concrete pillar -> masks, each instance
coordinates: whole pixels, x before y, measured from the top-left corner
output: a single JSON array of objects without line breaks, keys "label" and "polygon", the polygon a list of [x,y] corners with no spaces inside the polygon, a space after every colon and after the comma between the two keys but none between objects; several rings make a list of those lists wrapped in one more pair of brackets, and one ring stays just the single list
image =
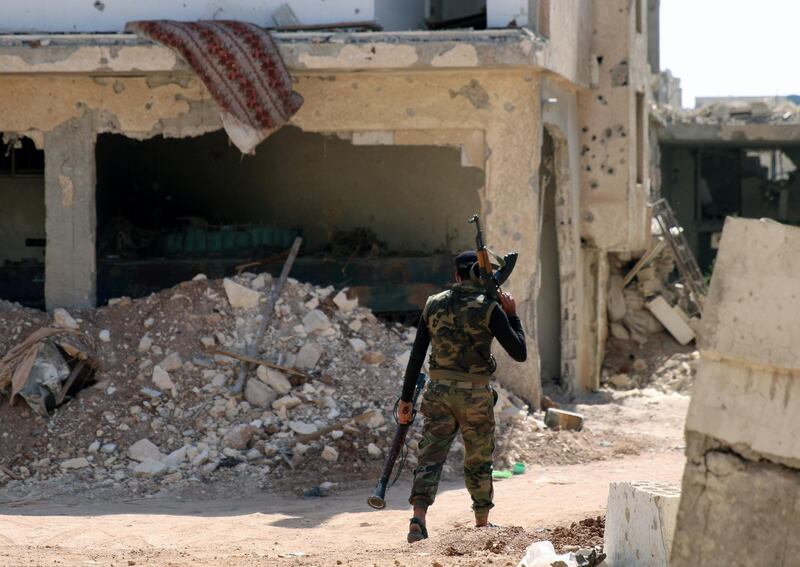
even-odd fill
[{"label": "concrete pillar", "polygon": [[665,484],[653,482],[615,482],[610,485],[607,509],[604,545],[609,567],[623,567],[639,565],[646,565],[650,567],[667,567],[674,535],[680,495],[678,488]]},{"label": "concrete pillar", "polygon": [[798,566],[800,539],[797,535],[800,524],[800,351],[796,346],[800,331],[800,296],[797,292],[797,275],[800,271],[800,229],[771,221],[727,218],[704,313],[701,334],[701,357],[686,424],[686,463],[676,531],[671,558],[672,567],[749,565]]},{"label": "concrete pillar", "polygon": [[47,308],[64,307],[93,307],[96,300],[96,233],[95,188],[96,182],[95,159],[95,137],[90,113],[64,123],[45,135],[44,143],[45,159],[45,196],[46,218],[45,225],[47,242],[45,256],[45,296]]},{"label": "concrete pillar", "polygon": [[[524,363],[513,362],[500,348],[493,349],[498,361],[498,369],[495,375],[499,383],[539,408],[541,396],[540,359],[536,341],[537,319],[536,304],[540,287],[539,267],[540,207],[539,168],[541,145],[541,124],[537,108],[526,108],[517,110],[517,120],[496,121],[486,133],[488,157],[486,161],[485,190],[482,200],[482,212],[485,222],[486,242],[499,251],[518,250],[520,257],[514,273],[505,287],[516,299],[520,318],[526,334],[528,358]],[[531,84],[532,97],[538,97],[538,91]]]}]

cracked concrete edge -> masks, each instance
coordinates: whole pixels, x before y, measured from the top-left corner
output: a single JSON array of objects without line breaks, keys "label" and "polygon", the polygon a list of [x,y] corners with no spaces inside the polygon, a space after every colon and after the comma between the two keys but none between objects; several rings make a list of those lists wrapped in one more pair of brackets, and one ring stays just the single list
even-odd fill
[{"label": "cracked concrete edge", "polygon": [[784,458],[763,454],[753,450],[749,445],[741,443],[731,444],[703,433],[689,430],[685,431],[687,464],[707,467],[709,454],[723,454],[733,456],[742,461],[776,467],[781,470],[794,474],[800,474],[800,459]]},{"label": "cracked concrete edge", "polygon": [[[546,43],[526,29],[468,32],[433,32],[293,33],[273,33],[286,66],[293,71],[381,70],[436,69],[456,69],[490,67],[544,67]],[[190,71],[186,63],[169,49],[129,34],[107,35],[83,35],[42,35],[0,36],[0,73],[85,73],[104,74]]]}]

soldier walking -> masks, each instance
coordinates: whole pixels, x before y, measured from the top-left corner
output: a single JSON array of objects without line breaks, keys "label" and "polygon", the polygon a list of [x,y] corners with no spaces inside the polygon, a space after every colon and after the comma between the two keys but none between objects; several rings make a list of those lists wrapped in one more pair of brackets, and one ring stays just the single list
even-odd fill
[{"label": "soldier walking", "polygon": [[494,405],[497,397],[489,382],[497,364],[491,354],[491,344],[495,338],[514,360],[524,362],[527,356],[524,333],[516,313],[516,303],[511,295],[501,291],[497,302],[487,298],[486,291],[477,278],[477,255],[475,251],[466,251],[455,257],[456,283],[450,290],[429,297],[424,308],[406,371],[398,412],[401,425],[410,422],[412,415],[412,399],[415,383],[429,345],[432,349],[429,360],[430,382],[424,395],[420,410],[425,417],[410,502],[414,508],[407,538],[409,544],[427,538],[426,515],[428,507],[434,502],[444,463],[454,438],[461,431],[465,449],[464,466],[465,484],[471,496],[476,528],[488,526],[489,511],[493,507],[492,464],[495,439]]}]

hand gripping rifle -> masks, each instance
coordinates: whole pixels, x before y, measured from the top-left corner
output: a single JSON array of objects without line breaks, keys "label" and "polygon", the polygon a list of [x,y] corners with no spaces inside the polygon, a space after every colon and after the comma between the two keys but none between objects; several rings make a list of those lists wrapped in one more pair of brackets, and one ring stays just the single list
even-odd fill
[{"label": "hand gripping rifle", "polygon": [[[518,252],[511,252],[502,258],[488,249],[485,244],[478,214],[474,214],[468,222],[476,225],[477,235],[476,233],[477,273],[472,273],[485,288],[489,298],[496,300],[501,285],[507,280],[514,268],[518,257]],[[498,264],[496,270],[492,263],[492,258]]]},{"label": "hand gripping rifle", "polygon": [[[379,510],[384,509],[386,505],[385,500],[385,495],[395,463],[404,446],[407,435],[417,413],[416,408],[417,402],[420,395],[426,384],[427,378],[424,373],[420,373],[417,379],[415,390],[412,402],[413,407],[411,421],[407,424],[398,424],[396,432],[380,478],[375,488],[373,493],[367,500],[368,505],[373,508]],[[403,459],[401,462],[401,467],[394,481],[396,481],[402,468]]]}]

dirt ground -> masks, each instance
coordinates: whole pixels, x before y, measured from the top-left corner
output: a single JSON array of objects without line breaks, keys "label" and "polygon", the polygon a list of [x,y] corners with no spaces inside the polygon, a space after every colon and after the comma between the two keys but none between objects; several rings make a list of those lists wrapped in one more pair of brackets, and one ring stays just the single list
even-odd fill
[{"label": "dirt ground", "polygon": [[646,479],[679,483],[684,457],[677,451],[578,465],[532,468],[523,476],[496,483],[497,508],[491,520],[504,528],[471,529],[467,494],[459,481],[446,482],[429,517],[431,539],[411,546],[403,542],[409,513],[405,500],[409,487],[406,481],[390,489],[387,511],[371,511],[364,502],[372,487],[362,483],[321,501],[262,494],[238,500],[219,501],[146,499],[107,504],[85,502],[79,497],[44,503],[19,503],[0,511],[0,565],[120,566],[139,565],[166,567],[299,565],[314,566],[353,565],[516,565],[529,542],[551,538],[549,528],[571,525],[575,521],[604,514],[609,481]]},{"label": "dirt ground", "polygon": [[[204,499],[200,486],[196,494],[177,497],[133,499],[116,502],[92,502],[85,493],[43,501],[24,499],[0,504],[0,565],[119,566],[142,565],[165,567],[296,565],[316,566],[485,565],[516,565],[529,543],[549,538],[561,549],[597,542],[600,532],[574,523],[604,515],[609,481],[648,480],[679,484],[684,461],[682,431],[688,400],[686,395],[639,389],[622,392],[603,390],[567,407],[585,413],[589,435],[581,440],[581,433],[561,432],[564,451],[579,451],[582,443],[592,452],[592,443],[613,444],[614,434],[626,440],[622,450],[607,454],[605,459],[559,465],[529,465],[524,475],[496,483],[496,503],[492,522],[504,527],[479,530],[470,527],[469,498],[458,475],[450,475],[429,515],[430,540],[410,546],[404,542],[409,511],[406,501],[410,483],[405,478],[389,491],[387,511],[371,511],[364,503],[373,486],[368,482],[340,485],[331,497],[306,500],[293,495],[255,490],[236,499]],[[547,450],[558,451],[559,438],[551,431]]]}]

